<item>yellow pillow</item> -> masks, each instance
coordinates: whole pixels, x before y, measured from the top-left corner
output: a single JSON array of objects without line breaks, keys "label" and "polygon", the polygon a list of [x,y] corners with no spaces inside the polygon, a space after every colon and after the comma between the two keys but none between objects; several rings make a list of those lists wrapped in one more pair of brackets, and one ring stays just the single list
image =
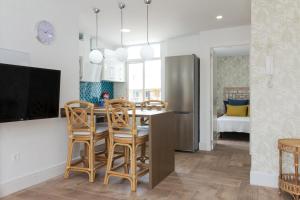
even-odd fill
[{"label": "yellow pillow", "polygon": [[229,116],[235,116],[246,117],[247,115],[247,113],[248,105],[236,106],[234,106],[227,104],[227,113],[225,113]]}]

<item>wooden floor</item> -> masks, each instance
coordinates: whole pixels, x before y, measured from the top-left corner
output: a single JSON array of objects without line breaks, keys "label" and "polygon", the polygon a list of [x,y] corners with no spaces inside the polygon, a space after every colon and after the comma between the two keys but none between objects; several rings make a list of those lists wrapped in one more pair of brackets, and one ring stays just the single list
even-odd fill
[{"label": "wooden floor", "polygon": [[147,176],[140,181],[137,193],[131,193],[128,181],[119,179],[111,178],[111,184],[107,186],[102,185],[105,170],[99,170],[96,183],[88,183],[88,177],[84,174],[73,174],[70,179],[64,180],[61,176],[36,186],[9,196],[4,200],[68,200],[72,199],[77,200],[102,199],[100,200],[111,199],[152,199],[156,200],[160,199],[181,200],[220,200],[276,200],[291,199],[288,195],[284,194],[281,196],[278,195],[278,190],[267,188],[251,186],[249,184],[250,158],[249,153],[249,143],[245,141],[235,141],[227,140],[223,137],[217,144],[215,151],[211,152],[187,153],[176,153],[176,171],[167,178],[155,188],[152,190],[147,189]]}]

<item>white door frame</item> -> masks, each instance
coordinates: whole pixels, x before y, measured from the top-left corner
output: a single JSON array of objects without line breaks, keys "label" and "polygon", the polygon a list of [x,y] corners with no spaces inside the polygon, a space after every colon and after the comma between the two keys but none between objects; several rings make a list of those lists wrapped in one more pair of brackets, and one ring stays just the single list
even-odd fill
[{"label": "white door frame", "polygon": [[[240,43],[242,44],[225,45],[215,46],[210,48],[210,145],[211,151],[212,149],[213,151],[215,142],[214,141],[214,112],[213,114],[214,108],[214,101],[213,103],[214,97],[214,91],[213,84],[214,78],[215,78],[213,74],[214,66],[214,49],[218,48],[235,47],[240,46],[244,46],[248,45],[250,49],[250,43]],[[251,147],[251,133],[249,138],[250,142],[250,149]],[[251,148],[250,150],[250,155],[251,153]],[[250,52],[249,55],[250,57]],[[250,62],[249,65],[250,67]]]}]

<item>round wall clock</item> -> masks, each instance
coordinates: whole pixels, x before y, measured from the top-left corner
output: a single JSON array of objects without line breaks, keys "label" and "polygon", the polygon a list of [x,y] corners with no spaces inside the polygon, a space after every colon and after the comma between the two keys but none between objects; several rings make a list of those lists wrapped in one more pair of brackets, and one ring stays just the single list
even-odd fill
[{"label": "round wall clock", "polygon": [[42,43],[42,44],[49,45],[54,41],[55,37],[55,33],[54,26],[49,22],[44,20],[39,22],[38,21],[37,28],[37,37],[38,41]]}]

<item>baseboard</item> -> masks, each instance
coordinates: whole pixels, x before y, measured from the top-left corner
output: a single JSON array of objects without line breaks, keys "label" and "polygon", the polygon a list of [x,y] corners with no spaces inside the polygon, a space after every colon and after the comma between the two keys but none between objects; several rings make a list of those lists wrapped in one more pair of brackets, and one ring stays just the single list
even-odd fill
[{"label": "baseboard", "polygon": [[210,146],[205,143],[201,143],[200,141],[199,146],[199,150],[202,151],[211,151],[211,150]]},{"label": "baseboard", "polygon": [[252,185],[263,186],[267,187],[278,188],[278,174],[273,174],[257,171],[252,171],[251,169],[250,176],[250,184]]},{"label": "baseboard", "polygon": [[[53,166],[36,172],[20,177],[16,178],[0,184],[0,198],[19,191],[32,186],[43,182],[48,180],[49,179],[56,177],[63,174],[65,169],[65,162]],[[79,159],[79,157],[75,159],[73,160]]]}]

